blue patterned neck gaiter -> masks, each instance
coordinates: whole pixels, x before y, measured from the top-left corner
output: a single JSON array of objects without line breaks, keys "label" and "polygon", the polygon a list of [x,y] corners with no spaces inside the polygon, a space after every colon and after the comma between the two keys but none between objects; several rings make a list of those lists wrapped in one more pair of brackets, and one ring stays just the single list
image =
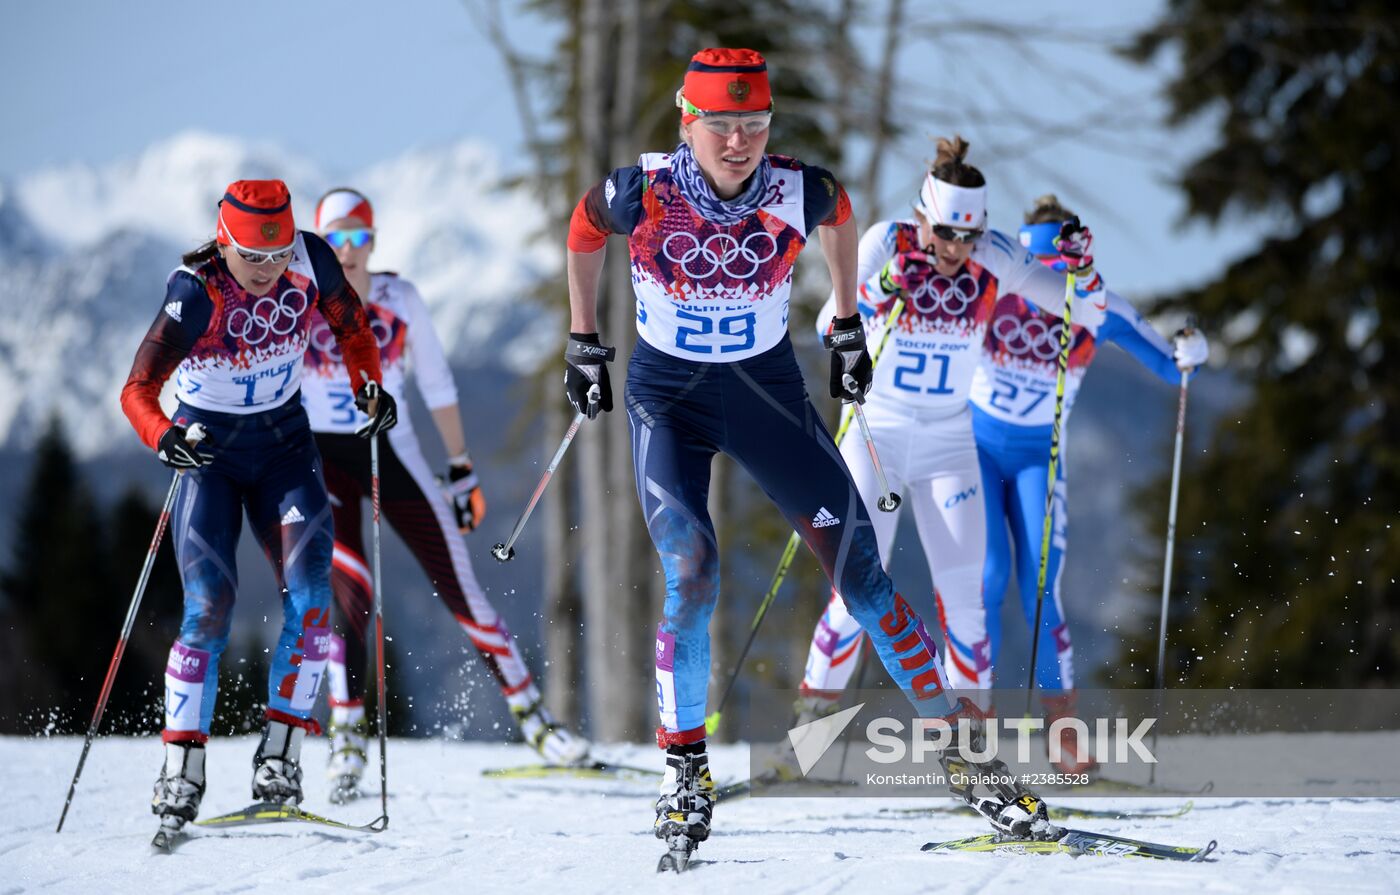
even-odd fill
[{"label": "blue patterned neck gaiter", "polygon": [[672,154],[670,165],[671,174],[683,197],[708,221],[723,225],[734,224],[757,212],[766,193],[771,177],[771,166],[766,153],[762,158],[745,191],[737,197],[728,201],[720,199],[706,180],[689,146],[682,142]]}]

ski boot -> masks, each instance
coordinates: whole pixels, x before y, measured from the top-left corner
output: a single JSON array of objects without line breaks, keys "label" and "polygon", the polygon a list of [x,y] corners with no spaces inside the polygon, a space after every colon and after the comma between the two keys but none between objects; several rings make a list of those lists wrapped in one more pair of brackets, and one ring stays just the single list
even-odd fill
[{"label": "ski boot", "polygon": [[824,696],[802,695],[793,703],[794,719],[790,727],[797,728],[829,716],[842,708],[840,699],[829,698]]},{"label": "ski boot", "polygon": [[335,717],[334,713],[327,732],[330,743],[330,752],[326,776],[331,782],[330,801],[335,804],[343,804],[360,796],[359,785],[367,764],[367,749],[369,730],[368,722],[361,709],[358,717]]},{"label": "ski boot", "polygon": [[176,836],[188,822],[193,821],[197,815],[206,786],[205,771],[205,746],[201,743],[185,741],[164,744],[165,758],[160,775],[155,784],[151,805],[152,812],[161,818],[160,828],[153,842],[154,847],[166,850],[170,849]]},{"label": "ski boot", "polygon": [[[1098,769],[1098,763],[1091,755],[1087,744],[1080,741],[1079,734],[1073,726],[1064,726],[1058,733],[1058,750],[1050,750],[1050,741],[1047,736],[1047,752],[1053,767],[1062,774],[1088,774]],[[1056,720],[1075,717],[1076,697],[1075,691],[1071,690],[1055,696],[1042,695],[1047,733]]]},{"label": "ski boot", "polygon": [[670,869],[680,873],[686,869],[693,851],[709,836],[716,789],[709,771],[705,741],[691,744],[667,746],[666,768],[656,805],[654,836],[666,841],[668,853],[662,857],[658,866],[658,872]]},{"label": "ski boot", "polygon": [[525,741],[535,749],[549,765],[576,766],[585,763],[589,759],[590,743],[585,739],[576,735],[560,723],[544,708],[542,700],[537,699],[526,707],[511,706],[511,711]]},{"label": "ski boot", "polygon": [[826,718],[844,708],[840,699],[808,694],[801,696],[793,702],[794,717],[790,724],[786,740],[782,742],[770,760],[757,762],[757,771],[754,776],[755,782],[761,781],[772,783],[797,784],[818,782],[818,778],[808,778],[793,761],[793,755],[805,737],[813,731],[808,725]]},{"label": "ski boot", "polygon": [[300,749],[307,730],[301,727],[289,725],[281,721],[269,720],[253,759],[254,773],[252,784],[252,796],[258,802],[299,805],[303,797],[301,783],[303,774],[299,764]]},{"label": "ski boot", "polygon": [[[961,697],[955,712],[944,719],[954,726],[952,742],[940,755],[940,763],[948,775],[949,787],[955,797],[961,799],[986,819],[1003,839],[1058,841],[1066,831],[1050,822],[1046,805],[1038,795],[1020,784],[1018,777],[1010,772],[1005,763],[994,757],[981,761],[971,761],[962,756],[960,746],[971,754],[981,754],[985,749],[985,716],[967,697]],[[967,782],[973,777],[982,777],[993,782]],[[975,793],[979,785],[986,789],[988,795],[980,796]],[[958,723],[962,719],[969,721],[966,725]]]}]

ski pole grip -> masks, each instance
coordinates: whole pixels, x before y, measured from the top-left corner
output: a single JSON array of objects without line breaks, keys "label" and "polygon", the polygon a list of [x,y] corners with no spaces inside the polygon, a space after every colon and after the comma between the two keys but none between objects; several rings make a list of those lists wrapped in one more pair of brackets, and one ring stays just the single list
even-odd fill
[{"label": "ski pole grip", "polygon": [[186,431],[185,441],[191,445],[196,445],[207,436],[207,431],[202,423],[196,422],[189,426]]}]

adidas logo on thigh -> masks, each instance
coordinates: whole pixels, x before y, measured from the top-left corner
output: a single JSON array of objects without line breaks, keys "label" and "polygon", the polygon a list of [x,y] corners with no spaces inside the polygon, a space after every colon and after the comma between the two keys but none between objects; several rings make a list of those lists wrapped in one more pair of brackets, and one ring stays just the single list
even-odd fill
[{"label": "adidas logo on thigh", "polygon": [[834,526],[840,524],[840,519],[828,511],[825,507],[821,507],[813,518],[812,522],[813,528],[821,528]]}]

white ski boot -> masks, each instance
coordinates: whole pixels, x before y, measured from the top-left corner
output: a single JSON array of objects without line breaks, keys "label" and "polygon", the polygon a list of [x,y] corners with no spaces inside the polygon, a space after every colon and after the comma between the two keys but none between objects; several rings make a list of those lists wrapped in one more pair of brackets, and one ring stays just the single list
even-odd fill
[{"label": "white ski boot", "polygon": [[332,719],[327,732],[330,743],[330,752],[326,775],[332,784],[329,798],[333,804],[343,804],[360,796],[359,784],[367,765],[367,753],[369,726],[366,718],[361,714],[355,718]]},{"label": "white ski boot", "polygon": [[667,842],[668,853],[662,857],[658,865],[658,872],[670,869],[682,873],[687,867],[692,853],[710,834],[713,808],[716,800],[714,783],[709,770],[705,741],[692,744],[667,746],[666,767],[655,809],[654,836]]},{"label": "white ski boot", "polygon": [[590,745],[589,741],[573,733],[559,722],[545,709],[540,699],[527,706],[510,708],[524,738],[550,765],[575,766],[584,764],[589,759]]},{"label": "white ski boot", "polygon": [[161,773],[155,784],[151,805],[153,813],[164,818],[177,818],[182,821],[176,828],[196,818],[206,786],[205,771],[205,747],[203,743],[189,742],[165,743],[165,758]]},{"label": "white ski boot", "polygon": [[304,728],[292,726],[280,721],[269,720],[253,760],[254,772],[252,784],[252,795],[255,800],[262,802],[299,804],[303,796],[301,784],[303,774],[299,764],[300,751],[306,732]]},{"label": "white ski boot", "polygon": [[205,771],[205,748],[202,743],[190,742],[165,743],[165,758],[160,775],[155,784],[151,806],[152,812],[160,817],[160,826],[152,841],[152,846],[160,851],[168,852],[172,850],[185,825],[196,818],[206,786]]},{"label": "white ski boot", "polygon": [[[960,754],[959,745],[966,742],[967,752],[981,754],[985,749],[984,728],[985,716],[967,697],[961,697],[955,712],[944,719],[953,725],[954,734],[951,745],[940,754],[940,762],[948,776],[950,789],[955,797],[961,799],[989,821],[1002,837],[1026,840],[1055,841],[1063,837],[1066,831],[1050,822],[1046,804],[1037,794],[1021,785],[1018,778],[1011,774],[1005,763],[994,757],[981,761],[969,761]],[[1000,781],[988,784],[954,783],[955,778],[968,779],[975,776]],[[978,796],[975,791],[980,784],[989,792],[986,796]],[[960,719],[968,719],[968,725],[959,724]]]}]

